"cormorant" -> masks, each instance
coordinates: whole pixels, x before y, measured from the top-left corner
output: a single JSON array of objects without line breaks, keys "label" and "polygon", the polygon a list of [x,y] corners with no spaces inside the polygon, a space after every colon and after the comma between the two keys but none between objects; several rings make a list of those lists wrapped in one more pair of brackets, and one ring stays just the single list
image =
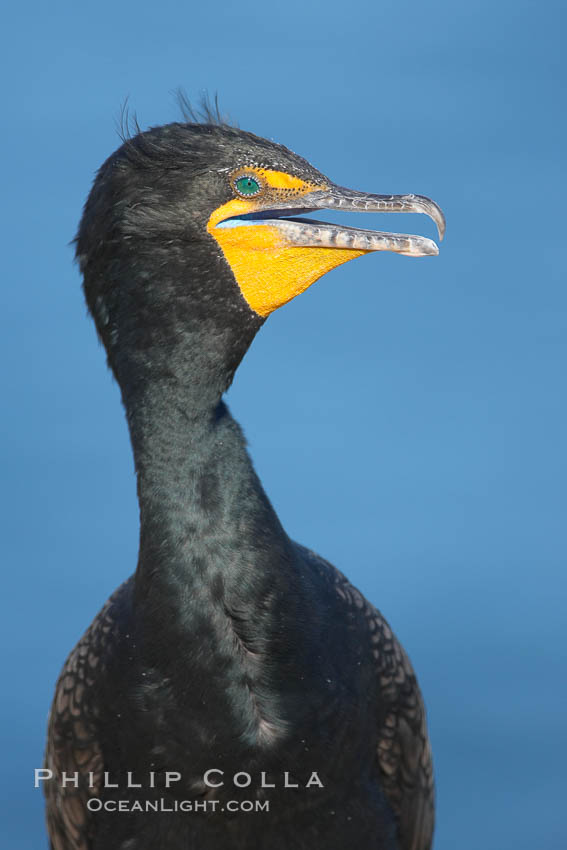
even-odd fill
[{"label": "cormorant", "polygon": [[335,266],[371,251],[387,250],[414,256],[438,254],[436,243],[423,237],[367,231],[301,217],[317,209],[420,212],[433,218],[443,236],[444,216],[435,202],[418,195],[373,195],[341,188],[285,147],[222,123],[175,122],[130,137],[100,168],[85,206],[75,245],[87,302],[122,394],[134,454],[140,512],[139,559],[135,573],[112,595],[70,655],[58,681],[49,722],[46,762],[41,777],[47,800],[47,822],[52,850],[341,850],[427,850],[431,845],[434,816],[432,765],[423,703],[411,664],[384,618],[336,568],[287,536],[253,469],[241,430],[222,400],[236,369],[266,317]]}]

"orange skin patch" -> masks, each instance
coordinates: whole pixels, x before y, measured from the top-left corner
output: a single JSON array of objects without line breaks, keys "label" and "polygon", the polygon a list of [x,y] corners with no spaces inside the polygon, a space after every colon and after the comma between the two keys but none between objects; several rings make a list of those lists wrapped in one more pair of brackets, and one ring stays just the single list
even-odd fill
[{"label": "orange skin patch", "polygon": [[309,183],[283,172],[246,167],[230,175],[233,182],[242,174],[253,175],[263,189],[251,198],[235,198],[215,210],[208,221],[207,229],[220,246],[248,305],[260,316],[265,317],[301,293],[328,271],[368,252],[360,250],[298,246],[288,241],[277,228],[266,224],[216,229],[218,223],[232,216],[240,216],[269,207],[269,202],[280,203],[316,190],[328,189],[326,185]]}]

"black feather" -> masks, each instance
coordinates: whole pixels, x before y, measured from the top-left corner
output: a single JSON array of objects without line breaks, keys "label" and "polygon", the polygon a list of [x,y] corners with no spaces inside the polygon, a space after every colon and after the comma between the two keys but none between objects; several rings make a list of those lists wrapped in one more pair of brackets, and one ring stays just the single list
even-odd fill
[{"label": "black feather", "polygon": [[[122,394],[134,453],[140,508],[140,546],[136,574],[115,593],[69,658],[58,683],[50,720],[46,763],[55,776],[46,789],[49,833],[53,850],[190,850],[266,850],[345,850],[429,850],[433,823],[433,785],[423,705],[411,666],[384,619],[336,569],[288,538],[253,468],[241,430],[221,398],[264,320],[249,308],[223,255],[205,227],[212,212],[234,196],[229,176],[233,169],[254,164],[320,182],[323,175],[287,148],[224,124],[217,103],[202,105],[198,114],[183,100],[190,121],[142,131],[124,103],[121,120],[123,144],[100,168],[83,212],[76,243],[86,299]],[[106,803],[165,800],[166,813],[92,811],[87,804],[93,795]],[[232,799],[271,803],[270,813],[228,813],[221,808]],[[219,810],[191,814],[170,808],[183,801],[219,803]],[[207,769],[223,769],[226,785],[213,789],[203,782]],[[252,777],[249,788],[235,788],[231,776],[243,771]],[[162,781],[164,771],[179,771],[183,780],[168,789]],[[62,785],[62,774],[82,773],[80,786]],[[128,786],[128,771],[144,784],[140,790]],[[305,787],[314,770],[324,787]],[[115,779],[119,788],[104,787],[104,772]],[[147,784],[151,772],[159,777],[155,788]],[[299,788],[285,788],[285,773]],[[86,772],[94,776],[94,788],[87,787]],[[262,788],[262,773],[275,788]]]}]

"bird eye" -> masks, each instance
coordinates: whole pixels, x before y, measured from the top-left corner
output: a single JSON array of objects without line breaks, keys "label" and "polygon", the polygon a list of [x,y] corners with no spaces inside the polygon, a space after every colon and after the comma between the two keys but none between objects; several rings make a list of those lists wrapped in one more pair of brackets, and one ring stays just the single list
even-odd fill
[{"label": "bird eye", "polygon": [[237,179],[235,182],[235,187],[240,194],[246,196],[254,195],[260,191],[260,185],[256,179],[249,175],[247,175]]}]

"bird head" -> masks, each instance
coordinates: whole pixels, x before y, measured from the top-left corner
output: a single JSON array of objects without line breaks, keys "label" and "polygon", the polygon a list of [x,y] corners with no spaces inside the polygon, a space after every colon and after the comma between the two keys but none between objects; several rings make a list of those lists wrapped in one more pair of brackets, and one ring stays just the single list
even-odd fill
[{"label": "bird head", "polygon": [[271,312],[289,301],[334,267],[370,252],[391,251],[414,257],[438,254],[434,241],[418,236],[373,231],[313,220],[303,216],[324,208],[345,212],[423,212],[434,220],[442,239],[445,224],[441,209],[428,198],[417,195],[377,195],[339,187],[302,158],[281,145],[227,125],[176,123],[139,133],[121,146],[100,169],[86,204],[77,239],[77,255],[83,275],[87,300],[116,372],[115,349],[171,351],[175,342],[211,335],[232,351],[236,365],[262,322]]}]

